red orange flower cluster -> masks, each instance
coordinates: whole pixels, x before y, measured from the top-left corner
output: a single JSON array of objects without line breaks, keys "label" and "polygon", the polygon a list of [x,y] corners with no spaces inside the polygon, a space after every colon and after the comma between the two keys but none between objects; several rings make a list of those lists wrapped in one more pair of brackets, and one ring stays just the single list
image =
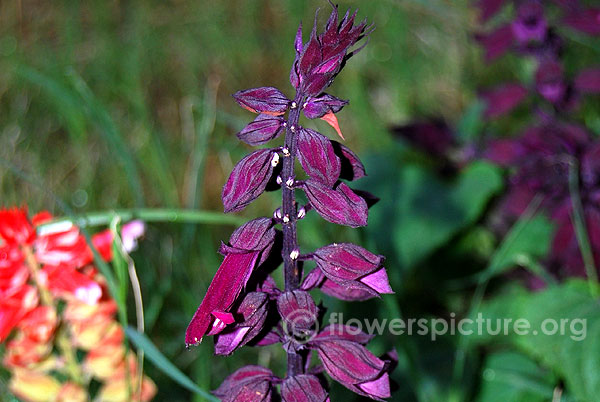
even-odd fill
[{"label": "red orange flower cluster", "polygon": [[[123,329],[115,319],[117,306],[107,290],[105,280],[93,265],[93,254],[79,228],[70,222],[64,221],[41,226],[52,221],[52,216],[46,212],[35,215],[30,221],[25,209],[0,209],[0,342],[7,341],[3,364],[12,374],[10,390],[21,399],[27,401],[85,401],[91,398],[87,388],[92,379],[102,384],[96,395],[97,400],[125,401],[134,399],[148,401],[155,395],[156,387],[150,379],[141,375],[134,352],[126,352]],[[113,233],[107,230],[92,236],[93,245],[107,262],[112,259]],[[123,226],[121,236],[126,247],[133,247],[137,238],[144,233],[143,222],[135,221]]]}]

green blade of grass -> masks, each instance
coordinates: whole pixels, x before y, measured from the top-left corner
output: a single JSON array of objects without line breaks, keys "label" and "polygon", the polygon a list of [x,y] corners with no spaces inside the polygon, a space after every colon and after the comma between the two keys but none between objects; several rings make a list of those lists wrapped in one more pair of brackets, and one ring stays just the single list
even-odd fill
[{"label": "green blade of grass", "polygon": [[147,359],[151,362],[166,375],[185,388],[203,397],[209,401],[214,401],[218,402],[219,400],[206,391],[197,386],[194,382],[169,361],[158,349],[147,336],[139,332],[131,327],[127,327],[125,330],[127,336],[136,347],[143,350]]}]

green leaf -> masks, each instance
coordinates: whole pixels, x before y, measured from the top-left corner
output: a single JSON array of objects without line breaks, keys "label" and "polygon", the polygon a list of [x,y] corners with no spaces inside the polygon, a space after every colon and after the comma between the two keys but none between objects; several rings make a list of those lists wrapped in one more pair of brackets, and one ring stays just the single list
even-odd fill
[{"label": "green leaf", "polygon": [[565,380],[566,390],[576,398],[583,401],[596,401],[600,391],[600,302],[589,295],[589,285],[583,280],[573,280],[564,284],[551,287],[544,291],[532,293],[522,290],[510,292],[485,303],[479,311],[485,319],[492,318],[511,318],[515,320],[521,318],[528,321],[531,329],[518,335],[510,325],[508,335],[499,338],[490,335],[478,337],[480,341],[492,342],[499,340],[513,345],[560,375]]},{"label": "green leaf", "polygon": [[399,187],[397,220],[393,234],[399,256],[403,266],[408,267],[418,262],[447,241],[460,230],[476,221],[480,216],[490,199],[502,187],[502,177],[497,167],[483,162],[475,162],[466,168],[455,182],[448,183],[441,180],[431,172],[412,166],[405,168],[401,173]]},{"label": "green leaf", "polygon": [[125,331],[127,336],[136,347],[143,350],[147,359],[151,361],[156,367],[176,382],[185,388],[203,397],[209,401],[214,401],[218,402],[219,400],[206,391],[200,388],[188,377],[166,358],[145,334],[139,332],[131,327],[127,327]]},{"label": "green leaf", "polygon": [[544,402],[552,400],[556,379],[548,372],[539,367],[537,363],[525,355],[511,351],[499,351],[488,356],[481,371],[481,381],[480,390],[475,401],[480,402]]}]

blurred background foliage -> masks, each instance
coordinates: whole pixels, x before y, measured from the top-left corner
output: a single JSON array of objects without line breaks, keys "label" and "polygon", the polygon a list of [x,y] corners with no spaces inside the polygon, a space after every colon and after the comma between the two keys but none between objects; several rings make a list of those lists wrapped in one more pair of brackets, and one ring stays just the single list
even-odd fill
[{"label": "blurred background foliage", "polygon": [[[220,190],[234,164],[250,149],[234,136],[252,117],[236,105],[230,95],[237,90],[265,85],[276,86],[292,95],[287,76],[293,59],[293,38],[300,20],[310,27],[316,7],[329,8],[325,1],[262,0],[210,1],[96,1],[90,2],[17,0],[0,2],[0,188],[3,205],[28,205],[31,212],[47,209],[58,215],[66,215],[65,204],[77,213],[136,207],[189,208],[222,212]],[[350,61],[329,92],[351,102],[337,115],[350,147],[363,157],[369,176],[356,184],[382,198],[371,211],[369,228],[361,230],[339,228],[311,215],[299,225],[300,243],[306,251],[334,241],[353,241],[385,255],[395,295],[355,305],[326,298],[322,301],[330,311],[343,311],[346,318],[449,317],[450,311],[464,317],[482,310],[499,317],[529,306],[521,315],[534,317],[544,310],[565,314],[555,302],[570,292],[581,310],[591,314],[595,331],[600,331],[596,304],[574,285],[545,296],[530,295],[510,276],[497,276],[525,258],[535,259],[546,254],[553,227],[540,216],[521,223],[503,244],[488,228],[485,214],[502,191],[504,179],[502,170],[485,162],[474,162],[454,175],[440,174],[439,166],[394,137],[389,127],[422,118],[436,117],[456,128],[459,141],[476,141],[484,136],[514,132],[524,123],[518,116],[490,124],[482,122],[478,90],[504,79],[531,81],[532,66],[509,55],[490,67],[483,64],[481,51],[471,37],[479,29],[476,10],[465,0],[358,0],[341,2],[340,8],[353,7],[378,26],[367,48]],[[393,376],[399,387],[392,400],[548,401],[565,382],[563,367],[569,355],[582,377],[566,384],[582,387],[569,394],[582,400],[599,390],[599,342],[589,344],[589,354],[561,344],[538,345],[534,339],[467,339],[450,335],[431,343],[426,337],[385,335],[375,339],[371,348],[377,354],[396,347],[401,361]],[[153,223],[134,257],[144,292],[146,332],[161,352],[205,390],[215,389],[226,375],[245,364],[268,364],[278,373],[284,369],[283,353],[276,348],[244,348],[228,358],[212,356],[212,341],[186,352],[182,335],[221,260],[216,249],[235,227],[230,224]],[[203,400],[177,385],[149,363],[146,370],[159,386],[157,400]],[[278,202],[276,193],[268,193],[241,213],[242,219],[271,214]],[[576,67],[598,59],[598,47],[578,41],[568,55]],[[586,105],[581,112],[591,129],[600,132],[600,113],[597,102]],[[332,400],[356,400],[344,388],[332,385]],[[334,131],[322,122],[309,122],[324,133],[333,137]]]}]

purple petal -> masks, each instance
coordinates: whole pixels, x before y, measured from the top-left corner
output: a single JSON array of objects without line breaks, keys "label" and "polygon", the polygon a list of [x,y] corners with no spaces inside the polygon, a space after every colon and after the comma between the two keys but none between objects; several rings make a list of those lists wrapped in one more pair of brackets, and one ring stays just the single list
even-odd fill
[{"label": "purple petal", "polygon": [[277,309],[284,322],[286,333],[293,336],[305,336],[311,331],[318,317],[318,310],[311,296],[307,292],[300,290],[284,292],[277,300]]},{"label": "purple petal", "polygon": [[381,377],[375,380],[366,382],[359,385],[358,386],[361,390],[370,397],[375,399],[378,398],[388,398],[391,396],[390,389],[389,375],[385,372]]},{"label": "purple petal", "polygon": [[513,30],[510,24],[506,24],[487,34],[480,34],[475,37],[485,49],[485,58],[488,63],[491,62],[504,54],[512,46],[514,39]]},{"label": "purple petal", "polygon": [[271,382],[274,377],[273,373],[269,370],[260,366],[245,366],[228,376],[217,390],[213,391],[214,395],[218,397],[224,402],[262,402],[271,400],[272,386]]},{"label": "purple petal", "polygon": [[225,313],[229,311],[247,282],[258,260],[259,252],[252,252],[243,254],[228,254],[224,259],[216,273],[202,302],[193,317],[187,329],[186,334],[185,341],[187,345],[198,344],[208,332],[215,319],[214,313]]},{"label": "purple petal", "polygon": [[332,188],[338,179],[340,174],[341,166],[340,160],[336,155],[329,139],[314,130],[302,128],[298,135],[298,158],[306,173],[312,178]]},{"label": "purple petal", "polygon": [[344,106],[348,104],[348,101],[340,99],[331,95],[324,93],[316,97],[312,97],[308,99],[303,108],[304,115],[310,119],[320,118],[326,114],[330,112],[334,113],[338,113]]},{"label": "purple petal", "polygon": [[505,84],[498,87],[484,95],[487,105],[485,116],[489,119],[497,118],[508,113],[521,103],[526,97],[528,92],[526,88],[519,84]]},{"label": "purple petal", "polygon": [[285,120],[281,117],[274,116],[267,114],[259,114],[254,121],[250,123],[241,131],[236,135],[240,140],[252,146],[264,144],[277,137],[282,131]]},{"label": "purple petal", "polygon": [[300,289],[307,291],[311,290],[317,287],[322,283],[325,278],[321,270],[319,269],[313,269],[310,273],[306,275],[301,285]]},{"label": "purple petal", "polygon": [[336,141],[331,141],[335,153],[340,159],[341,164],[340,177],[342,179],[353,181],[366,176],[366,171],[364,166],[356,154],[344,145]]},{"label": "purple petal", "polygon": [[580,72],[575,79],[575,86],[578,91],[585,93],[590,93],[595,94],[600,93],[600,68],[590,68]]},{"label": "purple petal", "polygon": [[587,34],[594,36],[600,35],[600,8],[587,8],[589,9],[580,10],[576,11],[569,15],[565,19],[565,23],[575,29]]},{"label": "purple petal", "polygon": [[535,1],[527,1],[520,5],[517,12],[517,17],[512,26],[514,36],[516,40],[522,44],[527,44],[532,41],[537,42],[542,42],[546,36],[547,30],[547,25],[542,5]]},{"label": "purple petal", "polygon": [[362,278],[360,281],[372,289],[376,292],[380,294],[392,294],[394,293],[390,286],[388,277],[385,267],[379,270]]},{"label": "purple petal", "polygon": [[234,168],[228,180],[223,189],[222,196],[225,212],[231,212],[238,211],[242,209],[258,197],[265,189],[272,175],[274,167],[279,163],[279,155],[271,149],[263,149],[254,152],[243,158]]},{"label": "purple petal", "polygon": [[280,91],[276,88],[272,87],[260,87],[236,92],[233,96],[237,103],[244,108],[254,113],[262,113],[274,115],[280,115],[286,112],[291,101]]},{"label": "purple petal", "polygon": [[318,378],[312,375],[301,374],[296,376],[287,378],[282,385],[282,389],[281,394],[283,402],[325,402],[329,399],[327,393],[320,383]]},{"label": "purple petal", "polygon": [[352,227],[358,227],[367,225],[368,210],[366,201],[362,198],[354,193],[350,188],[343,183],[339,184],[336,189],[332,189],[317,181],[311,179],[305,182],[303,189],[312,206],[322,217],[330,222],[344,225]]},{"label": "purple petal", "polygon": [[350,243],[334,243],[334,244],[323,247],[314,252],[314,259],[317,265],[329,279],[333,280],[341,284],[350,281],[356,280],[372,273],[380,269],[384,260],[383,256],[373,254],[361,247]]}]

